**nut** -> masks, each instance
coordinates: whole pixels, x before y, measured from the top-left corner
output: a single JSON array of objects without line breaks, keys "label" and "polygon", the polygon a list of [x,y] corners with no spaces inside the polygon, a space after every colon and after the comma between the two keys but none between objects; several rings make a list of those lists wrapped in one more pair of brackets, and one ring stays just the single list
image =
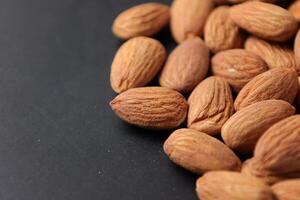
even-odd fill
[{"label": "nut", "polygon": [[278,200],[299,200],[300,198],[300,179],[293,179],[291,180],[283,181],[276,184],[272,186],[272,190]]}]

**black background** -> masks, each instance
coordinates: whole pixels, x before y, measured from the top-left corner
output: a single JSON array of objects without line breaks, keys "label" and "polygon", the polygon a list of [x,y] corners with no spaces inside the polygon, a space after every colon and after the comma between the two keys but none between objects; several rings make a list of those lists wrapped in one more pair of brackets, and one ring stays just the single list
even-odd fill
[{"label": "black background", "polygon": [[[109,101],[116,95],[111,89],[109,82],[110,65],[116,50],[122,43],[111,34],[111,25],[114,18],[121,10],[146,1],[140,0],[0,0],[0,200],[105,200],[120,199],[125,200],[196,199],[194,188],[195,176],[172,164],[163,153],[162,145],[169,132],[151,132],[130,126],[118,119],[108,106]],[[157,36],[170,49],[174,44],[167,30]],[[171,0],[160,1],[170,4]]]}]

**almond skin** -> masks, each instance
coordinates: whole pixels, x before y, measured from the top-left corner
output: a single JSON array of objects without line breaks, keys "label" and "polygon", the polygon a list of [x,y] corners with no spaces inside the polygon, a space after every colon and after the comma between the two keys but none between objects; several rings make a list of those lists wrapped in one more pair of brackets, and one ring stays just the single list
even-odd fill
[{"label": "almond skin", "polygon": [[204,26],[208,16],[211,11],[213,10],[214,4],[213,0],[190,0],[187,4],[186,0],[177,0],[173,2],[171,8],[171,31],[174,38],[177,43],[183,42],[185,40],[189,37],[195,35],[193,36],[203,35]]},{"label": "almond skin", "polygon": [[278,67],[291,68],[297,69],[295,68],[297,68],[296,64],[295,57],[293,50],[284,45],[279,43],[269,42],[253,36],[251,36],[246,40],[245,45],[245,49],[254,53],[260,56],[267,64],[270,69]]},{"label": "almond skin", "polygon": [[242,109],[234,114],[224,125],[222,128],[222,137],[226,145],[232,149],[238,152],[243,153],[252,153],[254,149],[256,143],[266,130],[279,121],[294,114],[296,109],[288,103],[284,101],[280,100],[265,100],[251,105]]},{"label": "almond skin", "polygon": [[283,181],[276,184],[272,186],[272,190],[278,200],[299,200],[300,198],[300,179],[293,179],[291,180]]},{"label": "almond skin", "polygon": [[225,79],[230,85],[234,91],[238,91],[242,89],[248,82],[256,76],[266,71],[267,67],[266,63],[258,56],[252,52],[241,49],[232,49],[217,53],[212,59],[212,68],[213,74],[221,77]]},{"label": "almond skin", "polygon": [[197,174],[201,174],[208,171],[215,170],[240,170],[241,164],[240,160],[228,147],[221,142],[214,138],[204,133],[195,130],[189,129],[179,129],[172,133],[169,137],[165,142],[163,147],[165,152],[168,156],[170,160],[184,168],[188,170]]},{"label": "almond skin", "polygon": [[297,66],[297,71],[300,76],[300,31],[299,31],[296,36],[295,41],[294,48],[295,54],[295,58]]},{"label": "almond skin", "polygon": [[246,85],[244,87],[239,93],[234,103],[235,110],[237,111],[245,107],[260,101],[273,99],[282,100],[286,101],[292,104],[297,94],[298,86],[298,77],[296,71],[292,69],[284,68],[275,68],[259,75],[254,78]]},{"label": "almond skin", "polygon": [[[218,4],[235,4],[244,2],[249,1],[254,1],[252,0],[216,0],[214,1]],[[284,0],[256,0],[258,1],[272,3],[276,3]]]},{"label": "almond skin", "polygon": [[290,5],[288,9],[296,19],[299,23],[300,21],[300,1],[298,0],[295,1]]},{"label": "almond skin", "polygon": [[296,20],[292,15],[292,14],[285,9],[273,4],[255,1],[250,1],[232,7],[230,11],[230,15],[233,21],[240,27],[251,33],[256,36],[263,38],[267,40],[278,41],[285,41],[289,39],[294,36],[298,29],[298,24]]},{"label": "almond skin", "polygon": [[298,82],[299,84],[298,91],[296,99],[296,102],[295,102],[298,109],[300,112],[300,77],[298,77]]},{"label": "almond skin", "polygon": [[222,126],[229,118],[233,113],[233,101],[231,92],[229,84],[223,79],[219,77],[213,76],[206,79],[199,84],[194,90],[191,94],[188,100],[189,105],[188,118],[188,127],[196,130],[204,132],[210,135],[214,135],[219,134]]},{"label": "almond skin", "polygon": [[186,40],[173,50],[168,59],[161,73],[159,80],[161,86],[167,87],[178,91],[182,93],[188,93],[192,91],[198,83],[204,79],[207,73],[209,65],[209,51],[200,37],[195,37]]},{"label": "almond skin", "polygon": [[114,34],[118,37],[122,39],[127,39],[139,36],[152,36],[161,30],[165,26],[169,23],[170,14],[169,7],[166,5],[158,3],[145,3],[128,9],[118,15],[113,24],[112,30]]},{"label": "almond skin", "polygon": [[239,28],[234,23],[229,16],[229,6],[220,6],[212,11],[208,18],[205,26],[204,33],[205,43],[213,53],[217,53],[217,52],[229,49],[237,48],[241,48],[242,46],[244,37]]},{"label": "almond skin", "polygon": [[215,171],[213,172],[209,172],[205,174],[197,180],[196,185],[196,191],[199,199],[204,200],[242,200],[246,199],[249,200],[272,200],[273,198],[271,189],[263,182],[259,179],[254,177],[249,176],[245,176],[237,172],[221,171]]},{"label": "almond skin", "polygon": [[173,90],[162,87],[143,87],[131,89],[119,95],[113,100],[111,101],[110,105],[112,109],[120,118],[129,123],[137,126],[149,129],[168,129],[177,127],[185,120],[188,106],[186,101],[184,97],[179,93]]},{"label": "almond skin", "polygon": [[118,93],[125,91],[131,88],[140,87],[144,86],[150,82],[155,76],[159,71],[164,62],[166,55],[166,50],[159,41],[150,38],[144,37],[137,37],[129,40],[120,47],[116,54],[111,67],[111,72],[110,77],[111,85],[114,91]]}]

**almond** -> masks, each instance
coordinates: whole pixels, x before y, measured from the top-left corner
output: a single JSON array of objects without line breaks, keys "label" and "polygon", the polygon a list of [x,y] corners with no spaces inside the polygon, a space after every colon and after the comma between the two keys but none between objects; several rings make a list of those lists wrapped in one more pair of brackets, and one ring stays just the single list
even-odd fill
[{"label": "almond", "polygon": [[298,77],[296,71],[292,69],[284,68],[275,68],[259,75],[252,79],[239,93],[234,103],[235,109],[237,111],[245,107],[260,101],[274,99],[280,100],[284,100],[292,104],[297,94],[298,86]]},{"label": "almond", "polygon": [[291,180],[283,181],[276,184],[272,186],[272,190],[278,200],[300,200],[300,179],[293,179]]},{"label": "almond", "polygon": [[253,34],[257,36],[268,40],[277,41],[285,41],[289,39],[294,36],[298,29],[298,24],[296,20],[292,15],[292,14],[285,9],[273,4],[255,1],[250,1],[232,7],[230,11],[230,15],[233,21],[240,27]]},{"label": "almond", "polygon": [[295,54],[295,58],[297,66],[297,71],[300,76],[300,31],[299,31],[296,36],[295,41],[294,48]]},{"label": "almond", "polygon": [[270,69],[278,67],[291,68],[297,69],[295,58],[295,56],[293,50],[282,44],[272,42],[268,42],[259,38],[252,36],[246,40],[245,45],[245,49],[257,54],[258,55],[265,61]]},{"label": "almond", "polygon": [[296,99],[296,105],[299,111],[300,111],[300,77],[298,77],[299,87],[298,86],[298,91]]},{"label": "almond", "polygon": [[166,50],[159,41],[150,38],[144,37],[137,37],[129,40],[120,47],[116,54],[111,67],[111,73],[110,77],[111,85],[114,91],[118,93],[125,91],[131,88],[144,86],[150,82],[155,76],[159,71],[164,62],[166,55]]},{"label": "almond", "polygon": [[122,119],[127,122],[131,124],[149,129],[166,129],[178,127],[185,119],[187,111],[187,103],[184,97],[179,93],[173,90],[161,87],[143,87],[141,88],[137,88],[131,89],[117,96],[110,104],[113,111]]},{"label": "almond", "polygon": [[296,19],[299,23],[300,21],[300,1],[298,0],[295,1],[290,5],[288,9]]},{"label": "almond", "polygon": [[131,8],[125,11],[118,15],[113,24],[112,30],[114,34],[118,37],[122,39],[127,39],[138,36],[152,36],[161,30],[164,26],[168,24],[170,16],[169,7],[166,5],[158,3],[145,3]]},{"label": "almond", "polygon": [[[228,3],[232,4],[235,4],[244,2],[249,1],[254,1],[252,0],[216,0],[214,1],[218,4],[230,4]],[[283,0],[256,0],[259,1],[271,3],[276,3],[281,1],[285,1]]]},{"label": "almond", "polygon": [[205,174],[197,180],[196,185],[196,191],[199,199],[204,200],[245,200],[243,199],[252,200],[272,200],[273,198],[271,189],[265,184],[260,180],[254,177],[249,176],[245,176],[241,174],[236,172],[220,171],[216,171],[212,172],[209,172]]},{"label": "almond", "polygon": [[169,156],[170,160],[184,168],[198,174],[213,170],[239,170],[241,165],[239,158],[225,145],[221,142],[214,138],[204,133],[195,130],[189,129],[179,129],[172,133],[169,137],[164,144],[164,149],[165,153]]},{"label": "almond", "polygon": [[256,143],[266,130],[279,121],[294,114],[296,109],[288,103],[284,101],[280,100],[265,100],[251,105],[237,112],[226,122],[222,128],[222,137],[226,145],[232,149],[237,151],[241,153],[252,153],[254,149]]},{"label": "almond", "polygon": [[219,133],[223,125],[233,113],[233,101],[231,91],[228,83],[223,79],[219,77],[212,76],[206,79],[199,84],[195,89],[190,96],[188,100],[189,105],[188,118],[188,127],[200,131],[204,132],[210,135],[215,135]]},{"label": "almond", "polygon": [[233,22],[229,16],[229,6],[220,6],[212,11],[207,20],[204,31],[205,44],[207,45],[212,52],[217,53],[217,52],[229,49],[237,48],[241,48],[242,47],[243,39],[243,35],[240,30]]},{"label": "almond", "polygon": [[195,37],[186,40],[176,48],[173,51],[170,55],[163,69],[159,79],[160,85],[166,87],[176,90],[180,92],[185,93],[191,92],[198,83],[204,79],[207,73],[209,65],[209,51],[200,37]]},{"label": "almond", "polygon": [[175,41],[179,43],[184,41],[190,36],[203,35],[203,31],[206,20],[210,12],[212,11],[214,4],[213,0],[189,0],[187,4],[187,0],[177,0],[173,2],[171,8],[171,30]]},{"label": "almond", "polygon": [[228,81],[228,82],[232,87],[235,91],[239,91],[246,84],[252,79],[259,74],[266,71],[267,67],[266,63],[258,56],[252,52],[241,49],[232,49],[217,53],[212,59],[212,68],[213,74],[221,77]]}]

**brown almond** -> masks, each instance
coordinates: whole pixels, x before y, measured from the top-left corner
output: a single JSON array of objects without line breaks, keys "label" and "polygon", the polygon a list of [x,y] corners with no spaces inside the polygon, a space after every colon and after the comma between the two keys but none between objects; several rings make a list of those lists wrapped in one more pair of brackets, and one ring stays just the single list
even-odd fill
[{"label": "brown almond", "polygon": [[258,102],[244,108],[237,112],[226,122],[222,128],[222,137],[226,145],[232,149],[241,153],[252,153],[254,149],[256,143],[266,130],[279,121],[294,114],[295,112],[295,108],[285,101],[279,100],[267,100]]},{"label": "brown almond", "polygon": [[291,180],[283,181],[276,184],[272,186],[272,190],[278,200],[300,200],[300,179],[293,179]]},{"label": "brown almond", "polygon": [[248,176],[243,175],[237,172],[221,171],[215,171],[213,172],[209,172],[205,174],[197,180],[196,185],[196,191],[199,199],[204,200],[245,200],[243,199],[252,200],[272,200],[273,198],[271,188],[259,179],[254,177]]},{"label": "brown almond", "polygon": [[187,93],[192,91],[198,83],[204,79],[207,73],[209,65],[209,51],[200,37],[195,37],[186,40],[173,50],[173,51],[168,58],[166,63],[161,73],[159,80],[161,86],[167,87],[178,91],[183,93]]},{"label": "brown almond", "polygon": [[298,74],[300,75],[300,31],[299,31],[296,36],[294,46],[295,57],[297,68],[296,66]]},{"label": "brown almond", "polygon": [[299,23],[300,21],[300,1],[298,0],[295,1],[290,5],[288,9],[296,19]]},{"label": "brown almond", "polygon": [[129,40],[120,47],[116,54],[111,67],[111,72],[110,77],[111,85],[114,91],[118,93],[125,91],[131,88],[140,87],[144,86],[150,82],[155,76],[159,71],[164,62],[166,55],[166,50],[159,41],[150,38],[144,37],[137,37]]},{"label": "brown almond", "polygon": [[230,15],[233,21],[240,27],[251,33],[256,36],[263,38],[267,40],[278,41],[285,41],[289,39],[294,36],[298,29],[298,24],[296,20],[292,15],[292,14],[285,9],[279,6],[273,4],[255,1],[250,1],[232,7],[230,11]]},{"label": "brown almond", "polygon": [[236,26],[229,16],[229,6],[220,6],[213,10],[209,16],[206,23],[204,31],[204,35],[205,43],[209,48],[212,52],[217,53],[217,52],[229,49],[237,48],[241,48],[242,46],[244,37],[240,30],[238,26]]},{"label": "brown almond", "polygon": [[187,111],[187,103],[184,97],[179,93],[173,90],[162,87],[143,87],[131,89],[117,96],[110,104],[112,109],[120,118],[129,123],[138,126],[149,129],[166,129],[178,127],[181,123],[185,120]]},{"label": "brown almond", "polygon": [[284,68],[274,68],[257,76],[250,81],[239,93],[234,103],[235,110],[237,111],[245,107],[260,101],[273,99],[282,100],[286,101],[292,104],[297,94],[298,86],[298,77],[296,71],[292,69]]},{"label": "brown almond", "polygon": [[252,36],[246,40],[245,45],[245,49],[254,53],[260,56],[267,64],[270,69],[278,67],[291,68],[297,69],[295,58],[295,56],[293,50],[282,44],[273,42],[268,42],[262,39]]},{"label": "brown almond", "polygon": [[172,133],[169,137],[164,144],[164,149],[165,153],[169,156],[170,160],[184,168],[197,174],[201,174],[208,171],[215,170],[239,170],[241,165],[239,158],[225,145],[221,142],[214,138],[204,133],[191,129],[179,129]]},{"label": "brown almond", "polygon": [[223,125],[229,118],[233,113],[233,101],[231,92],[229,84],[223,79],[219,77],[213,76],[206,79],[199,84],[194,90],[191,94],[188,100],[189,105],[188,118],[188,127],[196,130],[204,132],[210,135],[215,135],[219,133]]},{"label": "brown almond", "polygon": [[203,35],[204,26],[206,21],[209,14],[212,10],[214,6],[213,0],[188,0],[188,4],[186,0],[177,0],[173,2],[171,8],[171,30],[175,41],[179,43],[185,41],[189,36],[193,36]]},{"label": "brown almond", "polygon": [[113,24],[112,30],[114,34],[118,37],[122,39],[127,39],[139,36],[152,36],[161,30],[165,26],[169,23],[170,14],[169,7],[166,5],[158,3],[145,3],[128,9],[118,15]]},{"label": "brown almond", "polygon": [[212,59],[212,68],[213,74],[221,77],[228,81],[230,85],[235,91],[239,91],[241,89],[252,79],[256,76],[266,71],[267,67],[266,63],[258,56],[252,52],[241,49],[232,49],[217,53]]}]

